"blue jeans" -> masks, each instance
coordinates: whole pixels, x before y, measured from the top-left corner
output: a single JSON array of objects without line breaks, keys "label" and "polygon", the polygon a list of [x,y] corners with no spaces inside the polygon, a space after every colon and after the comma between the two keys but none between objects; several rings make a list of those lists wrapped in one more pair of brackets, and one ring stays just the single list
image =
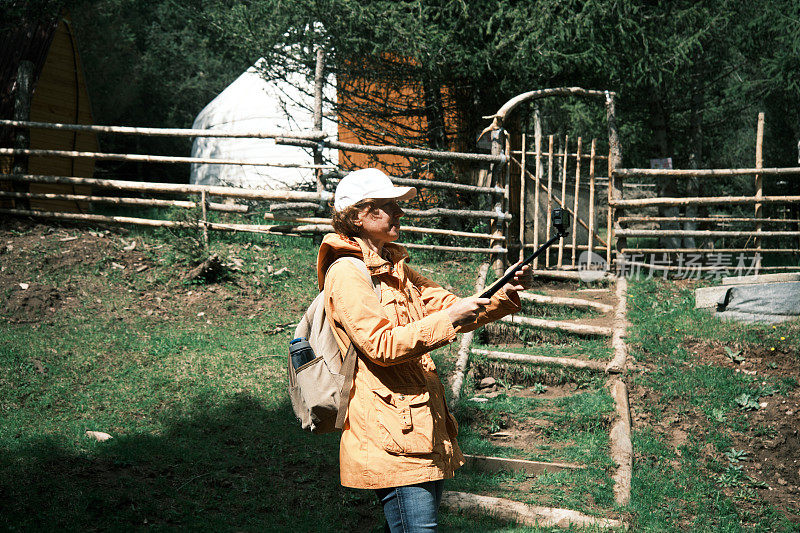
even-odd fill
[{"label": "blue jeans", "polygon": [[385,531],[392,533],[427,533],[437,531],[438,521],[438,509],[443,493],[444,480],[436,480],[413,485],[375,490],[379,500],[383,507],[386,520]]}]

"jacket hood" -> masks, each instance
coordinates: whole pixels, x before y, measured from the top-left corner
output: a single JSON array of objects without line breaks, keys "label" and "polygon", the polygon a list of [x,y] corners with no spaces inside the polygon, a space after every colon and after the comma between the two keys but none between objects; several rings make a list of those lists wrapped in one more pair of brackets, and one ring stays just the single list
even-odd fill
[{"label": "jacket hood", "polygon": [[325,274],[332,263],[340,257],[347,256],[355,257],[363,260],[373,276],[390,271],[398,263],[408,257],[408,253],[402,246],[392,243],[388,243],[383,247],[390,259],[385,259],[367,247],[363,241],[357,237],[351,239],[335,233],[325,235],[319,249],[317,261],[317,269],[319,290],[323,290],[324,286]]}]

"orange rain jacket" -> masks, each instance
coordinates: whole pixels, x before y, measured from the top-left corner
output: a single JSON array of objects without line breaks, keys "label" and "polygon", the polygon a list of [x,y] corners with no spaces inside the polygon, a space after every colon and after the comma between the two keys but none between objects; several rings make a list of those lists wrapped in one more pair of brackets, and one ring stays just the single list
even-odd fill
[{"label": "orange rain jacket", "polygon": [[[342,486],[373,489],[400,486],[451,477],[465,461],[456,441],[457,423],[446,407],[444,389],[428,352],[455,340],[456,333],[468,331],[520,309],[518,297],[509,298],[502,289],[495,294],[490,305],[479,317],[477,323],[455,329],[445,309],[460,299],[406,265],[408,255],[403,247],[389,243],[383,248],[388,260],[369,249],[360,239],[348,239],[336,234],[327,234],[318,253],[317,268],[319,287],[325,291],[326,311],[343,354],[353,340],[359,352],[346,420],[340,442],[340,474]],[[339,262],[329,270],[330,265],[341,255],[362,258],[375,280],[380,282],[381,296],[379,301],[371,284],[351,262]]]}]

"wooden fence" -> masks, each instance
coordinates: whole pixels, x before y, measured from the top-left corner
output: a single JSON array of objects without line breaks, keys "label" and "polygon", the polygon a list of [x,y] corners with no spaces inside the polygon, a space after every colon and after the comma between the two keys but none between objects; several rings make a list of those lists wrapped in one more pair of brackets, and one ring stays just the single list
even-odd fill
[{"label": "wooden fence", "polygon": [[[550,214],[555,206],[565,210],[571,219],[571,231],[568,237],[559,241],[553,252],[543,255],[544,268],[573,269],[578,266],[579,255],[583,250],[592,253],[598,251],[611,258],[611,240],[598,234],[597,213],[596,207],[599,200],[606,204],[607,198],[598,198],[598,190],[603,189],[607,197],[607,187],[601,186],[596,175],[597,161],[607,161],[609,156],[597,154],[597,140],[593,138],[587,152],[581,137],[577,137],[574,152],[570,152],[570,139],[568,135],[564,136],[560,152],[555,152],[555,135],[547,135],[547,151],[542,150],[542,135],[534,135],[534,151],[528,151],[529,135],[521,134],[521,150],[511,152],[509,160],[520,173],[519,182],[520,207],[517,219],[519,244],[521,249],[526,251],[538,249],[553,231]],[[538,268],[539,258],[534,259],[534,268]],[[532,196],[528,187],[533,187]]]},{"label": "wooden fence", "polygon": [[[481,186],[431,180],[392,178],[395,183],[424,189],[456,191],[490,198],[491,209],[475,210],[447,208],[406,209],[407,215],[417,223],[403,227],[409,234],[447,236],[459,239],[456,246],[408,243],[407,248],[457,252],[493,254],[495,271],[502,272],[511,246],[524,252],[538,248],[551,232],[550,211],[561,206],[571,217],[572,233],[533,265],[535,269],[579,270],[578,257],[583,252],[603,254],[608,265],[636,265],[636,254],[698,254],[703,257],[697,271],[720,269],[719,254],[753,253],[757,270],[800,270],[797,266],[763,266],[759,259],[766,254],[788,256],[796,261],[800,245],[786,245],[787,239],[800,244],[800,218],[768,216],[770,206],[797,206],[800,196],[764,195],[764,177],[800,177],[800,168],[762,168],[763,114],[759,119],[755,168],[734,169],[678,170],[619,168],[621,153],[616,127],[613,93],[566,88],[535,91],[514,98],[491,117],[491,154],[482,154],[351,144],[330,140],[322,131],[229,131],[77,125],[0,120],[0,127],[57,129],[69,131],[154,136],[245,138],[271,138],[278,142],[319,150],[320,145],[352,152],[399,155],[429,160],[459,161],[488,166],[490,185]],[[192,222],[23,208],[18,205],[0,208],[0,213],[66,220],[172,227],[197,227],[207,243],[209,230],[310,235],[331,231],[328,217],[292,215],[299,208],[323,208],[330,202],[333,193],[318,185],[321,172],[335,169],[315,156],[314,162],[290,165],[318,170],[317,191],[259,190],[228,187],[141,182],[8,172],[0,175],[0,201],[54,200],[141,207],[173,207],[199,210],[199,220]],[[503,121],[521,102],[542,97],[568,95],[605,98],[609,134],[607,155],[598,153],[597,141],[565,136],[557,141],[553,135],[543,136],[539,125],[534,136],[520,134],[519,149],[511,150],[510,134],[502,128]],[[633,181],[729,178],[752,175],[754,186],[753,196],[719,196],[627,198],[622,192]],[[170,163],[207,163],[245,165],[290,166],[286,164],[249,160],[230,160],[20,148],[0,148],[0,158],[63,157]],[[753,205],[753,217],[721,212],[699,216],[658,216],[649,211],[659,207],[715,206],[719,209]],[[445,229],[422,222],[435,217],[448,217],[463,221],[488,221],[491,229],[485,233]],[[254,203],[269,203],[269,212],[261,213],[262,223],[218,222],[210,220],[209,211],[250,215]],[[85,186],[86,194],[32,193],[18,186],[31,183]],[[704,246],[642,245],[642,239],[657,239],[665,237],[706,239]],[[668,272],[686,268],[666,261],[659,264],[645,261],[640,265]],[[703,229],[683,229],[666,226],[677,223],[703,224]],[[595,175],[602,161],[607,164],[609,178]],[[600,227],[600,212],[606,214],[604,227]],[[510,205],[512,197],[518,199],[518,205]],[[248,203],[230,203],[230,199],[244,201]],[[798,230],[784,228],[793,224]]]},{"label": "wooden fence", "polygon": [[[612,187],[620,192],[618,197],[609,199],[613,234],[616,241],[616,250],[630,267],[644,267],[668,272],[687,271],[686,256],[694,257],[696,263],[691,269],[697,272],[722,272],[741,265],[742,258],[747,257],[750,262],[746,269],[753,272],[776,270],[800,270],[800,219],[791,216],[792,208],[797,212],[800,196],[782,195],[764,196],[764,178],[800,178],[800,168],[764,168],[762,156],[764,117],[762,112],[758,119],[755,166],[751,168],[690,170],[615,168],[611,174]],[[742,176],[751,177],[754,193],[750,196],[695,196],[636,198],[625,198],[621,192],[626,180],[700,180],[700,186],[713,180],[731,179]],[[689,210],[682,216],[653,215],[653,208],[711,207],[719,211],[701,216],[690,214]],[[683,246],[655,245],[638,245],[643,240],[665,239],[681,240]],[[743,216],[732,211],[740,206],[752,206],[752,216]],[[795,264],[765,266],[761,262],[766,255],[779,262]],[[686,242],[692,242],[696,239],[704,241],[703,245],[687,246]],[[652,261],[636,261],[649,253]],[[662,260],[655,260],[656,254],[661,254]],[[630,239],[639,241],[629,246]],[[692,228],[680,228],[681,224]],[[705,226],[699,230],[693,226]]]},{"label": "wooden fence", "polygon": [[[201,208],[198,223],[138,217],[114,216],[86,213],[70,213],[14,207],[0,208],[0,213],[55,219],[164,227],[196,227],[203,232],[204,242],[208,242],[208,230],[235,231],[274,234],[317,234],[332,231],[329,218],[301,216],[280,213],[305,208],[323,208],[332,200],[332,193],[321,188],[314,192],[283,190],[262,190],[215,186],[156,183],[87,178],[72,176],[33,175],[17,172],[0,174],[0,183],[81,185],[91,187],[92,194],[38,193],[16,190],[0,190],[0,199],[25,200],[55,200],[146,207]],[[330,147],[346,151],[376,154],[393,154],[432,160],[460,161],[497,166],[505,164],[507,156],[404,148],[395,146],[370,146],[330,141],[320,130],[300,133],[282,131],[236,132],[164,128],[142,128],[43,123],[22,121],[0,120],[0,126],[19,128],[39,128],[75,131],[155,136],[246,138],[271,138],[281,143],[316,148],[322,143]],[[136,154],[118,154],[61,150],[38,150],[26,148],[0,148],[0,155],[15,158],[42,157],[86,158],[125,161],[171,163],[204,163],[293,167],[332,170],[336,168],[316,162],[307,164],[285,164],[254,160],[228,160]],[[502,257],[507,254],[506,237],[500,233],[487,234],[413,225],[408,225],[403,230],[411,234],[447,236],[478,241],[476,245],[449,246],[433,244],[406,244],[407,248],[474,253],[490,253]],[[512,215],[498,208],[496,202],[493,210],[452,209],[445,207],[422,209],[405,209],[406,215],[419,221],[436,217],[448,217],[460,220],[487,220],[499,225],[509,220]],[[507,186],[479,186],[431,180],[392,178],[395,183],[436,190],[449,190],[500,198],[509,197]],[[211,198],[223,198],[271,203],[269,212],[261,216],[271,223],[257,224],[210,222],[208,212],[215,211],[246,214],[251,211],[251,205],[216,202]],[[115,196],[98,194],[99,190],[114,191]],[[167,195],[168,199],[155,197]]]}]

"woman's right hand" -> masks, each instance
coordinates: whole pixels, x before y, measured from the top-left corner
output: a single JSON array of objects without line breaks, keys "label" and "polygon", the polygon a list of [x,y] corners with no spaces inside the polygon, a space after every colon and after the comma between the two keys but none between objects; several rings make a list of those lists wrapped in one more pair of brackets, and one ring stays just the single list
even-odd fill
[{"label": "woman's right hand", "polygon": [[463,298],[447,309],[452,323],[454,327],[462,326],[474,323],[477,319],[479,315],[491,301],[489,298],[483,298],[472,296],[471,297]]}]

